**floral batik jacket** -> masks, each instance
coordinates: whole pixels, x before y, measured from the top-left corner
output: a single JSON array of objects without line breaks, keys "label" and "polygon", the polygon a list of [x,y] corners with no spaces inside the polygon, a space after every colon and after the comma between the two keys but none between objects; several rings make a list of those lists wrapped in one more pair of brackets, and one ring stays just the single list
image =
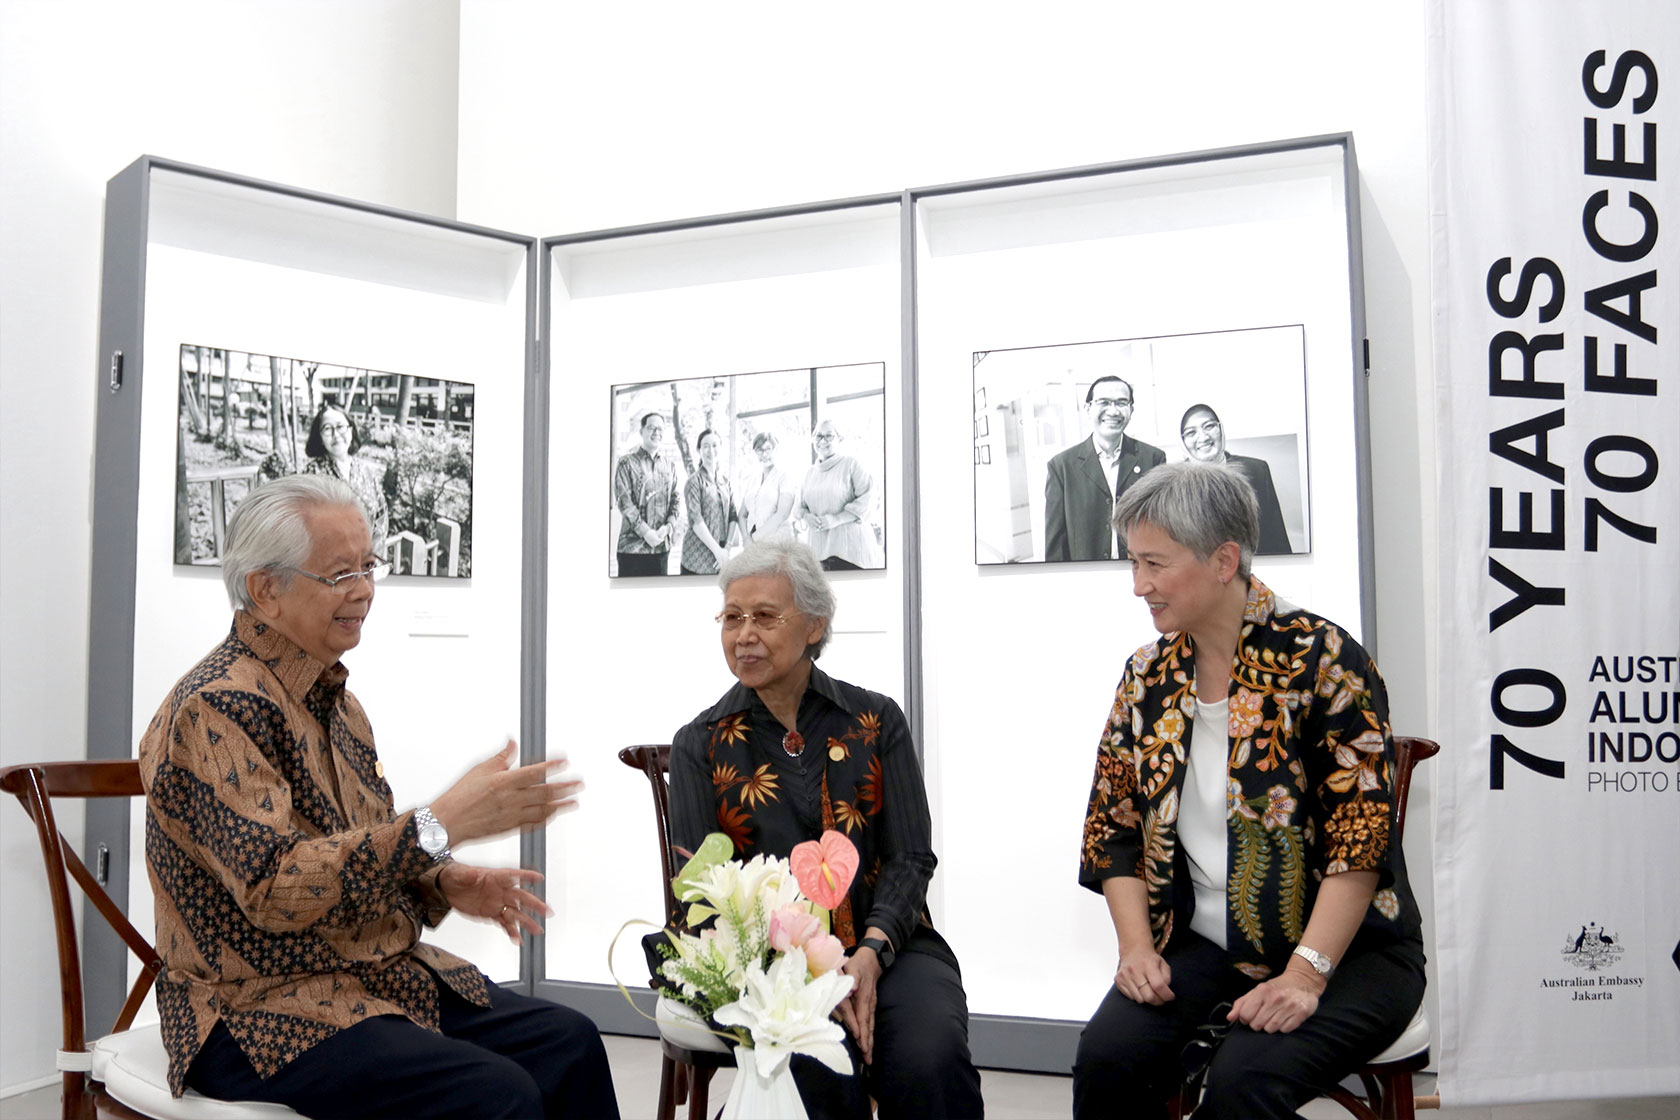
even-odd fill
[{"label": "floral batik jacket", "polygon": [[[1419,923],[1398,844],[1391,844],[1393,754],[1384,684],[1370,655],[1334,624],[1282,602],[1256,578],[1252,578],[1228,696],[1228,811],[1227,950],[1236,968],[1257,981],[1281,972],[1300,939],[1323,875],[1352,870],[1379,870],[1378,888],[1360,935],[1414,939]],[[1155,945],[1161,951],[1195,905],[1186,860],[1175,840],[1178,804],[1195,726],[1195,649],[1188,633],[1170,633],[1137,651],[1129,661],[1100,743],[1084,828],[1080,883],[1098,892],[1104,879],[1132,875],[1145,881]]]}]

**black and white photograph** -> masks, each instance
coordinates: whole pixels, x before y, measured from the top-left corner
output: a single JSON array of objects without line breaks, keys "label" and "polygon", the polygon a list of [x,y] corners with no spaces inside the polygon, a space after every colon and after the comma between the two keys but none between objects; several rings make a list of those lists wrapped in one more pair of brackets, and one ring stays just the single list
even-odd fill
[{"label": "black and white photograph", "polygon": [[473,450],[475,388],[473,384],[183,343],[179,352],[179,399],[174,542],[175,564],[219,565],[229,517],[246,495],[266,481],[296,473],[321,473],[347,481],[365,508],[376,547],[398,574],[464,578],[471,577]]},{"label": "black and white photograph", "polygon": [[1251,481],[1260,504],[1260,556],[1311,552],[1304,327],[1282,326],[985,351],[973,353],[975,554],[977,565],[1122,560],[1126,551],[1109,523],[1115,501],[1145,472],[1167,461],[1227,462]]},{"label": "black and white photograph", "polygon": [[885,364],[876,362],[617,385],[611,387],[612,457],[609,500],[609,574],[614,577],[715,575],[729,556],[757,537],[792,536],[808,544],[828,571],[885,569]]}]

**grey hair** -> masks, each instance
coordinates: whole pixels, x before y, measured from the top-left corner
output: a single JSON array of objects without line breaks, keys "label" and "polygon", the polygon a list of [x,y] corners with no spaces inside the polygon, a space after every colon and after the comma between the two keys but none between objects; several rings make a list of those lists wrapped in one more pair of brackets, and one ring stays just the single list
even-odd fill
[{"label": "grey hair", "polygon": [[808,646],[806,652],[814,662],[829,642],[837,601],[825,573],[809,546],[789,537],[765,537],[754,540],[722,566],[717,583],[727,595],[728,588],[739,579],[777,575],[785,577],[792,587],[795,608],[809,618],[822,620],[825,624],[822,635]]},{"label": "grey hair", "polygon": [[366,522],[366,514],[350,485],[329,475],[295,474],[277,479],[255,488],[237,507],[229,523],[227,543],[222,558],[222,577],[232,607],[247,610],[254,608],[247,586],[247,576],[255,572],[276,571],[281,591],[289,587],[295,575],[288,570],[306,562],[314,546],[304,516],[309,509],[324,506],[348,506],[357,510]]},{"label": "grey hair", "polygon": [[1122,540],[1140,523],[1152,525],[1205,561],[1223,542],[1235,542],[1240,548],[1238,575],[1245,579],[1250,575],[1253,557],[1259,541],[1259,506],[1250,482],[1232,465],[1187,461],[1162,464],[1147,471],[1123,493],[1116,504],[1111,524]]}]

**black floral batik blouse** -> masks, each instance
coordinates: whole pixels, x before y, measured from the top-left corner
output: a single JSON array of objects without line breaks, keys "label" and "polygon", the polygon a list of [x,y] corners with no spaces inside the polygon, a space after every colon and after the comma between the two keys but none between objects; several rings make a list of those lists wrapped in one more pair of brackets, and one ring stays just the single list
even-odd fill
[{"label": "black floral batik blouse", "polygon": [[923,779],[905,717],[892,698],[833,679],[814,667],[795,722],[805,748],[794,758],[783,748],[785,730],[753,691],[738,684],[676,734],[671,755],[671,841],[692,852],[710,832],[723,832],[734,842],[736,857],[786,857],[794,846],[834,828],[857,846],[861,861],[846,904],[834,913],[834,930],[849,947],[872,925],[885,931],[894,947],[902,950],[918,928],[929,927],[925,905],[928,886],[937,861],[931,845],[931,823]]}]

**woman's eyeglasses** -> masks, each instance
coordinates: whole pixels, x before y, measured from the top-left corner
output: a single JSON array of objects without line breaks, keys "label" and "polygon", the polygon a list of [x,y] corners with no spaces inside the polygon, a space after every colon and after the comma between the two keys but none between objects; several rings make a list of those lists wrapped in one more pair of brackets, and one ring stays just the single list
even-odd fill
[{"label": "woman's eyeglasses", "polygon": [[760,631],[775,630],[786,623],[788,615],[761,608],[750,612],[744,612],[733,610],[725,610],[715,616],[715,621],[719,622],[724,630],[730,632],[738,631],[749,621]]}]

